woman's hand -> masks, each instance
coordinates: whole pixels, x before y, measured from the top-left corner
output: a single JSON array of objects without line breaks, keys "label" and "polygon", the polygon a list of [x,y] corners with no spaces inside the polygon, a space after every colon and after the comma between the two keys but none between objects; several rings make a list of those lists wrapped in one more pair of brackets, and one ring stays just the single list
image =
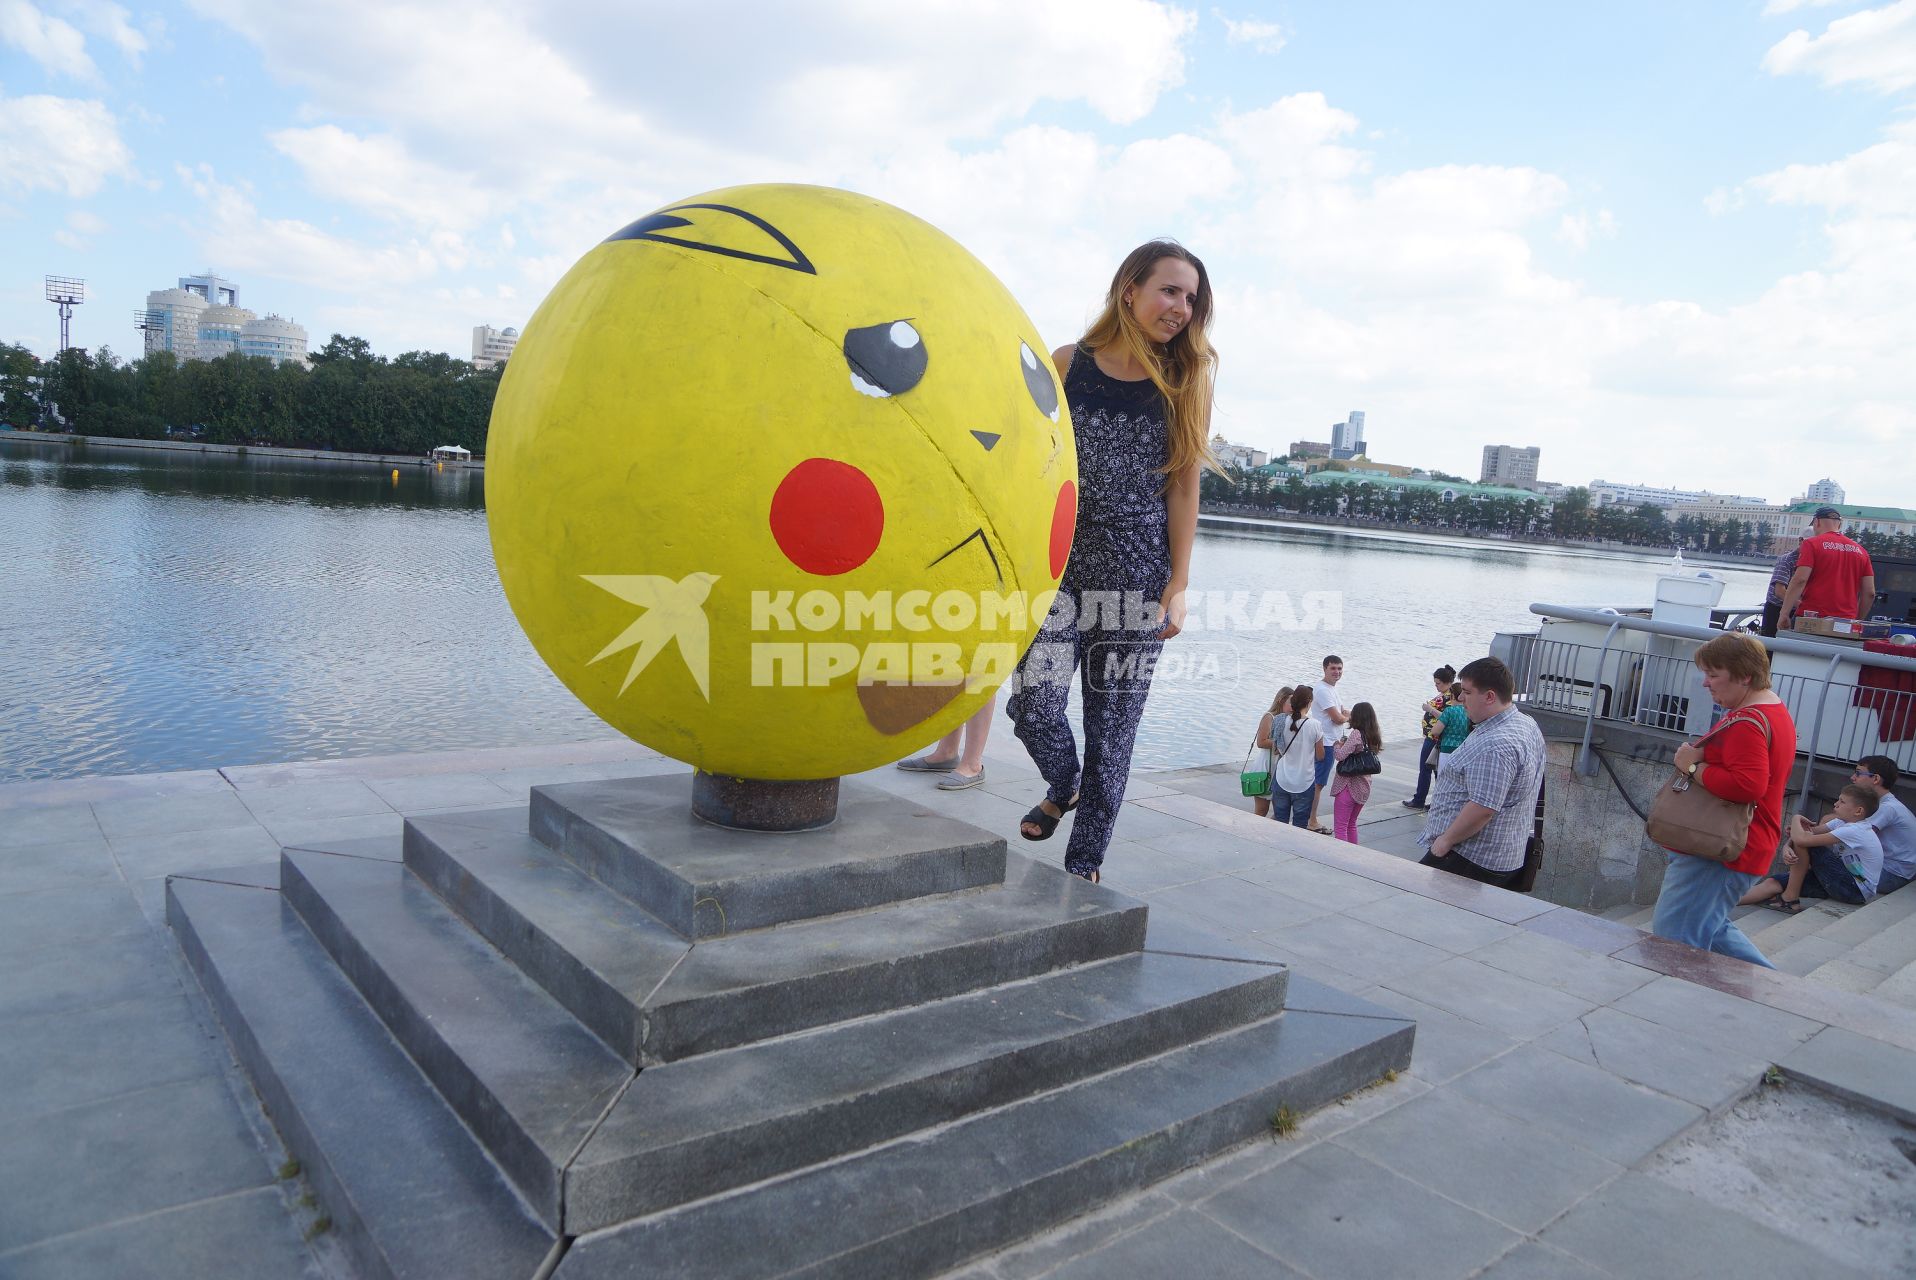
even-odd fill
[{"label": "woman's hand", "polygon": [[1693,741],[1686,741],[1676,749],[1674,760],[1675,766],[1680,770],[1687,772],[1692,764],[1701,762],[1704,757],[1703,750]]},{"label": "woman's hand", "polygon": [[1186,583],[1174,580],[1168,584],[1160,603],[1162,625],[1159,638],[1165,641],[1180,634],[1187,616]]}]

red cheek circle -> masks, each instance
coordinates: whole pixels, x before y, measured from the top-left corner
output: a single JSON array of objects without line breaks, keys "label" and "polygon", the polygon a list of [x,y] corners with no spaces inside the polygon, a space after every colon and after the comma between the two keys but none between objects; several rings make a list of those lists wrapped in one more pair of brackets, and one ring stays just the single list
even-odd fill
[{"label": "red cheek circle", "polygon": [[1051,577],[1056,578],[1061,576],[1067,562],[1073,539],[1077,506],[1077,488],[1073,482],[1067,481],[1060,489],[1054,509],[1049,540],[1049,554]]},{"label": "red cheek circle", "polygon": [[875,552],[883,535],[884,509],[875,484],[857,467],[832,459],[812,458],[798,464],[782,479],[773,496],[769,514],[770,529],[782,552],[796,566],[806,572],[827,577],[848,572],[862,565]]}]

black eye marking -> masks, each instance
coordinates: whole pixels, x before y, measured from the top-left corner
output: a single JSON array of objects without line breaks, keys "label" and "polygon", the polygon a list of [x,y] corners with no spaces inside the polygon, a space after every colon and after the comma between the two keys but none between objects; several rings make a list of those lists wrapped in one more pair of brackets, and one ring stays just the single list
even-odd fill
[{"label": "black eye marking", "polygon": [[993,433],[975,430],[969,431],[987,452],[991,451],[1002,437],[1000,433]]},{"label": "black eye marking", "polygon": [[1020,342],[1021,368],[1027,387],[1035,404],[1052,421],[1057,421],[1059,405],[1056,386],[1050,375],[1028,344]]},{"label": "black eye marking", "polygon": [[[738,208],[715,204],[696,203],[677,206],[641,218],[607,238],[606,243],[622,240],[647,240],[817,275],[816,268],[788,237],[762,218]],[[739,219],[772,240],[787,256],[781,257],[716,243],[720,239],[757,240],[755,232],[738,226],[732,219]],[[687,237],[660,234],[678,228],[692,228]],[[727,217],[713,218],[697,214],[695,210],[713,211]]]},{"label": "black eye marking", "polygon": [[850,369],[852,384],[861,394],[881,398],[902,394],[914,388],[924,377],[928,364],[928,353],[919,334],[909,321],[901,320],[847,330],[842,349]]}]

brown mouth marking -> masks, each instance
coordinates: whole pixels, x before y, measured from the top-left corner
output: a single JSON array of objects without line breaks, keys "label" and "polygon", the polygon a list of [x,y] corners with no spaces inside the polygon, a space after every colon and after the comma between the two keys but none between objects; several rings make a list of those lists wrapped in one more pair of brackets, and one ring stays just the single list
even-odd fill
[{"label": "brown mouth marking", "polygon": [[868,722],[881,733],[894,736],[932,717],[962,692],[965,683],[961,680],[947,684],[909,684],[887,683],[861,684],[857,686],[858,697]]}]

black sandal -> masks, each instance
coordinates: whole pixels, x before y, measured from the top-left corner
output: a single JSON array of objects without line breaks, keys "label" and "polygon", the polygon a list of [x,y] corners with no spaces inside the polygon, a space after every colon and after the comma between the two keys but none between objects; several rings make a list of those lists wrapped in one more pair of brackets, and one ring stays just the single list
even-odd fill
[{"label": "black sandal", "polygon": [[[1020,833],[1023,838],[1033,841],[1040,841],[1048,839],[1053,835],[1063,815],[1069,813],[1078,807],[1081,797],[1074,797],[1070,803],[1059,806],[1062,812],[1056,816],[1045,811],[1042,806],[1042,802],[1031,810],[1021,819]],[[1039,827],[1039,835],[1029,835],[1022,829],[1026,823]]]},{"label": "black sandal", "polygon": [[1761,905],[1768,909],[1790,915],[1800,914],[1805,908],[1805,904],[1801,898],[1793,900],[1779,896],[1766,900]]}]

